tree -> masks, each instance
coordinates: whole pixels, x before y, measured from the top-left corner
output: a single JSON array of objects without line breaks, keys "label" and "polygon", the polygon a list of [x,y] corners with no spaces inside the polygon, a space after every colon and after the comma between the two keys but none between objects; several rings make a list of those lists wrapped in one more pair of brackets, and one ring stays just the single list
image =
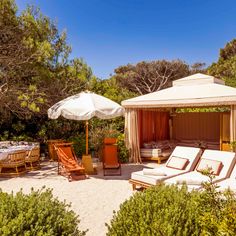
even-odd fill
[{"label": "tree", "polygon": [[236,87],[236,39],[233,39],[233,40],[227,43],[223,49],[220,49],[220,53],[219,58],[217,62],[212,64],[208,69],[208,73],[212,75],[222,79],[225,80],[226,84],[227,85],[231,86]]},{"label": "tree", "polygon": [[197,62],[192,65],[191,66],[191,74],[200,73],[206,73],[207,71],[206,67],[206,63],[198,62]]},{"label": "tree", "polygon": [[92,79],[89,84],[89,90],[106,97],[118,103],[121,103],[121,101],[137,96],[137,93],[132,92],[127,89],[127,88],[120,86],[120,84],[116,81],[115,77],[111,77],[111,78],[106,80]]},{"label": "tree", "polygon": [[0,3],[0,114],[1,118],[0,123],[0,139],[36,139],[45,140],[49,137],[61,137],[66,138],[65,134],[66,130],[63,127],[69,124],[71,131],[69,135],[73,135],[76,130],[79,131],[78,124],[64,120],[57,122],[51,120],[47,121],[47,111],[50,106],[64,98],[87,89],[91,79],[97,79],[93,76],[91,68],[81,59],[76,58],[72,60],[67,59],[71,50],[66,41],[66,32],[60,33],[52,20],[42,14],[38,8],[31,6],[27,7],[23,12],[19,14],[14,0],[2,0]]},{"label": "tree", "polygon": [[80,59],[67,60],[71,49],[66,42],[66,32],[60,34],[54,22],[42,14],[38,8],[30,6],[19,15],[17,15],[17,8],[13,0],[3,0],[0,4],[0,85],[0,109],[1,117],[7,119],[15,116],[21,119],[28,119],[34,116],[39,116],[46,115],[48,108],[53,104],[59,100],[87,88],[88,82],[92,76],[92,70]]},{"label": "tree", "polygon": [[133,92],[138,93],[142,95],[147,93],[154,92],[159,90],[170,86],[170,82],[176,79],[181,78],[190,74],[190,70],[187,64],[180,60],[167,61],[165,60],[159,60],[157,61],[145,62],[145,61],[137,63],[136,65],[129,64],[125,66],[121,66],[115,69],[115,73],[114,77],[121,86],[126,88]]}]

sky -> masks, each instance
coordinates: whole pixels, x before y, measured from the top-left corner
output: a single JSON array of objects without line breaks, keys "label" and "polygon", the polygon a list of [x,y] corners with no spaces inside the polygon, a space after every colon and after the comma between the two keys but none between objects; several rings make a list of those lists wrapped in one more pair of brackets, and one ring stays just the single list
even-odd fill
[{"label": "sky", "polygon": [[114,69],[118,67],[129,63],[134,64],[141,61],[161,60],[164,59],[169,60],[180,59],[189,64],[197,62],[204,62],[208,65],[218,60],[219,50],[224,47],[226,43],[236,38],[236,0],[125,0],[15,0],[20,12],[29,4],[37,5],[41,10],[43,14],[49,17],[56,22],[60,31],[66,30],[68,38],[67,41],[72,47],[71,59],[76,57],[84,59],[87,64],[91,67],[94,74],[101,79],[105,79],[114,73]]}]

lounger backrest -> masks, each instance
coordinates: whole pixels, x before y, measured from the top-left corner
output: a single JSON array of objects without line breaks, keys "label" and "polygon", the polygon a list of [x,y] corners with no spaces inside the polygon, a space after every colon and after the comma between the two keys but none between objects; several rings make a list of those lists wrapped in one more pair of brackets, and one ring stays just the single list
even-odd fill
[{"label": "lounger backrest", "polygon": [[107,165],[117,165],[119,163],[117,149],[117,145],[104,145],[103,150],[103,162]]},{"label": "lounger backrest", "polygon": [[202,158],[213,160],[220,161],[222,162],[223,166],[220,172],[219,177],[220,178],[228,178],[230,175],[235,164],[235,153],[233,152],[222,151],[216,150],[208,150],[208,149],[204,151],[201,157]]},{"label": "lounger backrest", "polygon": [[188,164],[185,169],[187,171],[192,171],[195,167],[197,163],[200,158],[200,156],[202,152],[200,148],[190,147],[180,146],[176,146],[174,150],[166,163],[167,166],[168,164],[168,163],[171,159],[172,155],[173,156],[179,157],[186,158],[189,160]]},{"label": "lounger backrest", "polygon": [[232,179],[236,179],[236,162],[233,167],[233,169],[230,175],[231,180]]}]

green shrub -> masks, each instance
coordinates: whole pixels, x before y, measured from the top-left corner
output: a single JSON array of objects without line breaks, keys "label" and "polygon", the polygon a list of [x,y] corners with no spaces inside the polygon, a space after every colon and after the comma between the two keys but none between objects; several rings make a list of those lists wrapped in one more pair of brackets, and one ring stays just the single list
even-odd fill
[{"label": "green shrub", "polygon": [[80,236],[85,235],[85,232],[79,230],[78,228],[79,220],[75,213],[71,210],[69,210],[70,205],[60,201],[52,196],[52,190],[43,188],[43,189],[36,191],[32,189],[30,194],[23,194],[22,191],[16,193],[16,195],[5,193],[0,190],[0,235],[4,236],[17,235],[22,235],[31,236],[29,235],[46,236],[67,235]]},{"label": "green shrub", "polygon": [[86,135],[83,133],[82,133],[70,138],[67,140],[73,142],[73,147],[77,157],[80,158],[82,158],[82,155],[86,153]]},{"label": "green shrub", "polygon": [[124,138],[124,134],[120,134],[117,139],[117,143],[119,150],[119,156],[121,163],[128,163],[129,161],[129,154],[128,150],[125,145]]},{"label": "green shrub", "polygon": [[205,174],[209,176],[209,182],[203,184],[204,190],[188,192],[186,185],[180,188],[175,185],[158,185],[150,188],[142,192],[137,192],[128,200],[121,205],[119,211],[114,213],[113,218],[110,223],[110,225],[106,224],[108,228],[107,236],[117,236],[128,235],[137,236],[148,235],[166,236],[179,235],[183,236],[194,235],[207,235],[212,236],[229,235],[236,235],[236,199],[235,194],[230,191],[222,192],[217,191],[217,185],[213,184],[213,177],[205,173]]},{"label": "green shrub", "polygon": [[119,211],[114,215],[110,225],[107,225],[108,229],[108,235],[126,236],[159,235],[171,236],[186,235],[199,235],[200,233],[199,226],[196,217],[198,210],[198,195],[195,193],[190,194],[185,186],[180,189],[176,186],[168,186],[161,185],[150,188],[143,192],[139,192],[122,204]]}]

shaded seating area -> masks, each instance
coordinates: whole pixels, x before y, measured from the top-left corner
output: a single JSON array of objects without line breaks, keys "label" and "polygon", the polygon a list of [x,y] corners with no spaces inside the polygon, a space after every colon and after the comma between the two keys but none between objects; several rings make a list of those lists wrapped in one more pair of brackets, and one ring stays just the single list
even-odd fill
[{"label": "shaded seating area", "polygon": [[[176,145],[183,146],[198,147],[203,149],[209,149],[230,151],[230,143],[236,141],[236,89],[232,87],[226,86],[224,81],[211,76],[198,73],[172,82],[172,87],[126,100],[122,101],[122,105],[125,109],[125,122],[126,144],[130,151],[131,155],[130,160],[137,163],[140,163],[147,158],[157,160],[162,151],[159,143],[168,140],[170,144],[173,140]],[[146,144],[155,144],[147,148]]]},{"label": "shaded seating area", "polygon": [[177,146],[171,154],[168,160],[165,164],[154,169],[149,169],[145,168],[141,171],[131,173],[131,179],[128,181],[132,184],[133,190],[135,190],[137,186],[144,188],[147,188],[153,185],[155,185],[167,179],[174,177],[178,175],[182,175],[193,170],[195,167],[200,157],[201,153],[202,152],[200,148],[190,147]]},{"label": "shaded seating area", "polygon": [[103,172],[104,176],[107,175],[121,175],[121,165],[119,159],[118,152],[118,148],[117,143],[116,145],[117,139],[115,138],[106,138],[104,139],[103,150],[103,158],[102,156]]},{"label": "shaded seating area", "polygon": [[55,145],[54,145],[58,158],[58,174],[63,176],[67,177],[69,181],[77,180],[81,180],[86,178],[85,172],[85,168],[79,163],[77,158],[74,152],[72,145],[72,143],[59,143]]},{"label": "shaded seating area", "polygon": [[[162,163],[160,162],[167,160],[176,145],[168,140],[161,140],[157,142],[151,141],[153,142],[143,143],[143,148],[140,148],[140,154],[143,161],[147,161],[151,160],[152,161],[156,161],[160,164]],[[180,146],[185,146],[183,145],[182,145]]]},{"label": "shaded seating area", "polygon": [[0,161],[0,176],[3,177],[10,177],[19,176],[27,172],[25,159],[26,157],[26,151],[24,150],[19,150],[8,154],[6,159]]}]

